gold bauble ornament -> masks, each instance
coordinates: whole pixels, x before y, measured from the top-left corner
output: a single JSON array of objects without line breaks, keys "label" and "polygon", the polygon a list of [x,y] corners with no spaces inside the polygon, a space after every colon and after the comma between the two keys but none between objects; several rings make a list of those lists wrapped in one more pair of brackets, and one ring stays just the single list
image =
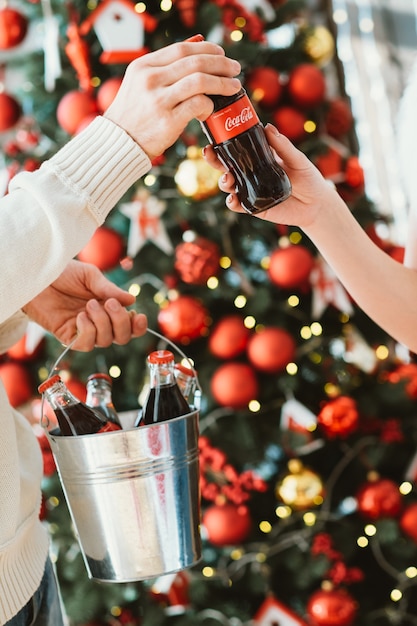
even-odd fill
[{"label": "gold bauble ornament", "polygon": [[304,37],[304,49],[306,53],[310,58],[318,67],[322,67],[328,64],[333,59],[335,52],[335,43],[333,35],[325,26],[318,25],[306,29]]},{"label": "gold bauble ornament", "polygon": [[201,149],[194,146],[187,150],[187,159],[181,162],[178,167],[175,176],[175,180],[178,190],[181,194],[194,200],[203,200],[216,195],[219,191],[218,183],[221,173],[210,166],[201,155]]},{"label": "gold bauble ornament", "polygon": [[277,484],[275,490],[275,494],[277,498],[282,500],[285,504],[294,509],[302,510],[317,506],[323,503],[324,491],[322,480],[316,473],[306,467],[297,459],[291,459],[288,464],[289,473],[284,476]]}]

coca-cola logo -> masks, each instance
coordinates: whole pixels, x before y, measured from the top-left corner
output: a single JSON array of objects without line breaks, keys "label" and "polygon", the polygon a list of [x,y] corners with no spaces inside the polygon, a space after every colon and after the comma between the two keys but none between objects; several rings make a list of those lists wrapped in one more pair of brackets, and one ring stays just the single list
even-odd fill
[{"label": "coca-cola logo", "polygon": [[244,124],[253,118],[253,113],[250,107],[244,107],[237,116],[233,117],[228,117],[225,121],[225,127],[226,131],[230,131],[239,126]]}]

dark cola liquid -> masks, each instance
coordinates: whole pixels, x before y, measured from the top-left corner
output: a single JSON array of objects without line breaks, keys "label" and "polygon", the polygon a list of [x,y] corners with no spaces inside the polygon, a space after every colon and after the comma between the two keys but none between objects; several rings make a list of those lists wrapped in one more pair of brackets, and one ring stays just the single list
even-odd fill
[{"label": "dark cola liquid", "polygon": [[250,214],[255,214],[266,210],[287,199],[291,192],[291,184],[286,174],[276,161],[266,139],[263,126],[258,124],[247,131],[233,138],[213,147],[218,157],[226,167],[234,175],[236,183],[236,194],[243,208]]},{"label": "dark cola liquid", "polygon": [[140,426],[164,421],[190,413],[190,408],[186,400],[182,394],[177,384],[169,385],[161,385],[160,387],[150,388],[147,400],[142,410],[139,424]]},{"label": "dark cola liquid", "polygon": [[93,434],[115,430],[120,430],[120,426],[108,421],[87,406],[81,403],[67,406],[64,410],[62,407],[54,409],[60,427],[61,435],[67,436]]}]

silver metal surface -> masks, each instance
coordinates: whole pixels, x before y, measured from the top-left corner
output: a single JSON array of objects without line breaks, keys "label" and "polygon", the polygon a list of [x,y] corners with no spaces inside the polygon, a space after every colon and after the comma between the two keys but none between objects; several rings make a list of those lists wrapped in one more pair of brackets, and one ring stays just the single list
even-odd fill
[{"label": "silver metal surface", "polygon": [[74,524],[89,577],[106,582],[125,582],[142,580],[184,569],[197,563],[201,556],[198,439],[198,410],[189,414],[154,425],[120,431],[75,437],[63,437],[49,432],[48,435],[70,513]]}]

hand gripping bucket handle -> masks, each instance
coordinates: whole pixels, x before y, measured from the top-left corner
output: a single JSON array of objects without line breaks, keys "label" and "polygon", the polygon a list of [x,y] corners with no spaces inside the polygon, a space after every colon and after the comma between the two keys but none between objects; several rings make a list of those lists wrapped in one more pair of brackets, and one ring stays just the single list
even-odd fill
[{"label": "hand gripping bucket handle", "polygon": [[[89,577],[104,582],[128,582],[145,580],[194,566],[201,558],[198,437],[199,411],[195,408],[189,414],[159,423],[132,429],[82,436],[61,436],[47,430],[47,418],[42,417],[42,424],[49,440],[66,500]],[[172,345],[183,357],[187,358],[176,345],[149,328],[148,331]],[[73,344],[69,344],[51,370],[56,369],[59,362]]]}]

